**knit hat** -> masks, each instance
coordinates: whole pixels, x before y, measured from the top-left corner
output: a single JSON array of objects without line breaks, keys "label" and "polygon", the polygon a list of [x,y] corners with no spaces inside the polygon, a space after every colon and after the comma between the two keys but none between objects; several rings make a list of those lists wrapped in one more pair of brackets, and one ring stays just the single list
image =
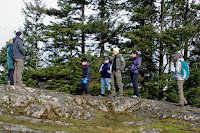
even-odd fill
[{"label": "knit hat", "polygon": [[117,47],[112,50],[115,51],[119,53],[119,48]]},{"label": "knit hat", "polygon": [[106,56],[104,59],[105,62],[105,60],[109,60],[108,56],[107,58]]},{"label": "knit hat", "polygon": [[175,56],[176,59],[183,58],[183,55],[179,53],[176,53]]},{"label": "knit hat", "polygon": [[8,43],[11,44],[13,43],[13,39],[9,39]]},{"label": "knit hat", "polygon": [[16,35],[19,36],[23,33],[20,32],[17,32]]},{"label": "knit hat", "polygon": [[81,62],[86,62],[87,60],[87,58],[82,58]]}]

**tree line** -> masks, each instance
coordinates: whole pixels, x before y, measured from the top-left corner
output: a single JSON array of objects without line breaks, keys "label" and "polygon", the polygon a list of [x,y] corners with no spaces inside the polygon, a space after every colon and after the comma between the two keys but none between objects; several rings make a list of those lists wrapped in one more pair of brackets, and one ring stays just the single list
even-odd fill
[{"label": "tree line", "polygon": [[[133,94],[133,87],[130,78],[130,73],[129,69],[132,61],[130,54],[131,50],[138,51],[143,59],[142,65],[145,69],[144,74],[139,79],[141,97],[167,101],[173,102],[177,102],[178,96],[176,89],[176,83],[173,77],[173,56],[175,52],[180,52],[184,55],[184,59],[189,63],[191,75],[184,85],[186,98],[190,105],[200,107],[200,54],[200,5],[197,0],[190,1],[188,0],[57,0],[57,6],[54,8],[50,8],[41,0],[33,0],[33,2],[25,3],[25,8],[22,9],[22,13],[25,17],[25,21],[23,29],[24,38],[24,45],[26,53],[26,58],[25,62],[26,68],[23,75],[25,83],[29,86],[37,87],[54,90],[63,91],[73,94],[79,94],[83,92],[78,86],[81,76],[81,66],[80,61],[82,57],[87,57],[91,63],[92,79],[90,87],[92,96],[100,94],[100,80],[101,76],[98,73],[100,66],[103,62],[104,56],[108,56],[112,61],[112,48],[116,46],[120,47],[120,52],[124,57],[126,61],[126,68],[123,73],[124,95],[129,96]],[[2,72],[1,83],[6,83],[7,79],[6,56],[6,47],[1,49],[1,65],[5,68]],[[53,19],[48,23],[44,23],[47,17]],[[88,10],[90,13],[88,16]]]}]

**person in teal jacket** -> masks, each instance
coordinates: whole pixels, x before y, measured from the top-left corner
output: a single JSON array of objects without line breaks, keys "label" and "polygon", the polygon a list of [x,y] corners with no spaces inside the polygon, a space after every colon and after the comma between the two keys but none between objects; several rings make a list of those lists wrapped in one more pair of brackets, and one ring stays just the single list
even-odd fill
[{"label": "person in teal jacket", "polygon": [[7,64],[9,73],[8,74],[8,79],[10,79],[10,85],[14,85],[13,77],[14,71],[13,55],[12,47],[13,41],[13,40],[14,39],[10,39],[7,45]]}]

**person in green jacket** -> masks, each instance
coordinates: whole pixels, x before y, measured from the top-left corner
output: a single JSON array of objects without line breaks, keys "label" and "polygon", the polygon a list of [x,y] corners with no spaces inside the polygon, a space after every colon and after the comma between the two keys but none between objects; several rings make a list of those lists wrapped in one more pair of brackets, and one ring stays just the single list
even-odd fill
[{"label": "person in green jacket", "polygon": [[[123,90],[122,77],[121,72],[124,70],[126,63],[124,59],[120,53],[119,55],[119,48],[117,47],[113,49],[113,53],[114,55],[112,63],[112,67],[111,82],[112,92],[111,97],[115,97],[116,95],[116,89],[115,84],[117,85],[119,89],[119,96],[123,96]],[[116,79],[116,83],[115,83],[115,79]]]},{"label": "person in green jacket", "polygon": [[14,85],[13,75],[14,73],[14,67],[13,58],[13,54],[12,49],[13,39],[10,39],[7,45],[7,64],[9,73],[8,74],[8,78],[10,81],[10,85]]}]

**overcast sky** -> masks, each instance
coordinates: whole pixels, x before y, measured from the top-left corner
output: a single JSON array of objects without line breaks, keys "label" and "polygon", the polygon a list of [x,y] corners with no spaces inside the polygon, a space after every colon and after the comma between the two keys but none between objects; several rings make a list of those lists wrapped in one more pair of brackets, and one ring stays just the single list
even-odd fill
[{"label": "overcast sky", "polygon": [[[11,38],[15,37],[14,31],[18,31],[19,29],[23,27],[24,20],[24,16],[22,14],[22,8],[26,7],[24,5],[24,4],[23,0],[6,0],[2,2],[1,1],[0,8],[0,19],[1,17],[0,24],[0,49],[4,46],[6,45],[6,41],[7,41]],[[53,7],[57,5],[57,0],[42,0],[46,3],[47,7]],[[25,0],[27,2],[32,1],[34,0]]]}]

